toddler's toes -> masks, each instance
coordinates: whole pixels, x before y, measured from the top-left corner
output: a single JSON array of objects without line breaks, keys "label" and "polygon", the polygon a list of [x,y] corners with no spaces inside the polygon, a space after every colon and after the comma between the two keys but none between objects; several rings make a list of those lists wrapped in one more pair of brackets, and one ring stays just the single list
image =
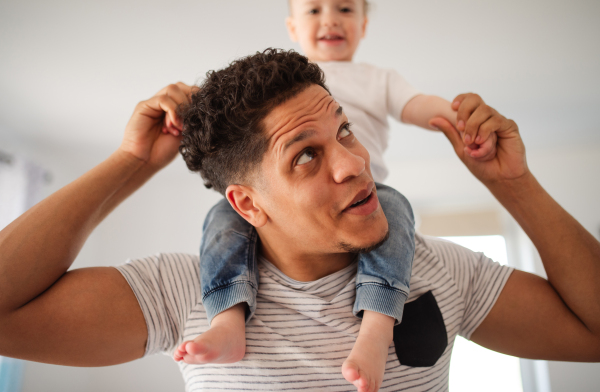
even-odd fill
[{"label": "toddler's toes", "polygon": [[346,360],[342,366],[342,373],[344,377],[347,381],[351,383],[357,388],[357,392],[373,392],[377,390],[374,386],[375,383],[371,381],[369,377],[365,373],[361,371],[359,365],[351,360]]},{"label": "toddler's toes", "polygon": [[188,341],[181,343],[180,345],[174,352],[173,357],[175,361],[181,361],[187,353],[185,348]]},{"label": "toddler's toes", "polygon": [[342,368],[342,374],[347,381],[354,384],[355,381],[359,380],[360,376],[359,369],[358,365],[352,361],[348,360],[347,360],[343,363]]}]

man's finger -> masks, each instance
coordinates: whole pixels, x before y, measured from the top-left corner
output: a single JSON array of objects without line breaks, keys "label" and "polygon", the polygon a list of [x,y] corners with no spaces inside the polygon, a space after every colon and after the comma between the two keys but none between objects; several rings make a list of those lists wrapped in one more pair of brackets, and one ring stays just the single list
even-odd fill
[{"label": "man's finger", "polygon": [[453,101],[451,105],[452,109],[455,111],[457,111],[460,106],[460,105],[465,98],[471,93],[465,93],[457,96]]},{"label": "man's finger", "polygon": [[461,102],[457,112],[457,130],[461,132],[465,131],[465,126],[471,115],[480,105],[484,103],[480,96],[476,94],[469,93],[465,95]]},{"label": "man's finger", "polygon": [[491,136],[494,133],[501,129],[503,123],[505,119],[496,113],[493,115],[479,126],[479,129],[474,143],[481,144],[488,140]]},{"label": "man's finger", "polygon": [[160,90],[155,94],[155,96],[160,95],[167,94],[167,93],[176,89],[182,91],[185,95],[189,95],[190,90],[191,92],[191,87],[182,82],[176,82],[178,83],[171,84],[166,86]]},{"label": "man's finger", "polygon": [[187,97],[190,97],[192,93],[194,93],[199,88],[196,86],[191,86],[186,84],[182,82],[177,82],[176,84],[184,93]]},{"label": "man's finger", "polygon": [[[468,145],[474,143],[480,144],[480,143],[487,139],[483,138],[478,142],[476,141],[479,133],[481,125],[490,119],[496,112],[490,107],[484,104],[480,104],[471,114],[467,121],[465,126],[463,138],[464,142]],[[488,133],[486,136],[490,134]]]},{"label": "man's finger", "polygon": [[[169,85],[160,90],[155,96],[165,95],[171,98],[178,105],[186,104],[189,103],[190,94],[191,88],[183,83],[179,81],[178,83]],[[172,121],[172,125],[181,130],[183,126],[182,122],[179,118],[176,113],[174,117],[170,116],[169,117]]]},{"label": "man's finger", "polygon": [[142,102],[136,107],[135,113],[158,120],[163,118],[165,114],[172,119],[176,114],[178,104],[171,98],[166,95],[159,95]]}]

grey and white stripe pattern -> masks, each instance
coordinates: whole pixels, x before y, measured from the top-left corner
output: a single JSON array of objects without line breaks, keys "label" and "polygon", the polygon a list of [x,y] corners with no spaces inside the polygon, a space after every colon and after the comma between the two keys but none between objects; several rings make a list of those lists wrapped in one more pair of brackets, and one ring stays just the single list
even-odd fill
[{"label": "grey and white stripe pattern", "polygon": [[[355,291],[356,263],[336,273],[313,282],[297,282],[284,275],[266,260],[260,260],[260,285],[256,315],[247,325],[247,355],[239,363],[219,365],[180,365],[188,391],[355,391],[354,387],[346,382],[340,372],[341,365],[353,347],[361,323],[352,314]],[[474,253],[450,242],[417,235],[415,256],[409,302],[431,290],[439,305],[448,333],[448,347],[434,366],[425,368],[413,368],[399,364],[393,344],[390,348],[382,391],[446,391],[448,387],[449,361],[454,340],[457,334],[469,338],[491,309],[513,269],[494,262],[480,253]],[[200,295],[198,256],[183,254],[162,254],[152,257],[131,261],[118,268],[132,287],[145,317],[148,329],[147,355],[160,352],[171,353],[182,341],[191,339],[209,328]]]}]

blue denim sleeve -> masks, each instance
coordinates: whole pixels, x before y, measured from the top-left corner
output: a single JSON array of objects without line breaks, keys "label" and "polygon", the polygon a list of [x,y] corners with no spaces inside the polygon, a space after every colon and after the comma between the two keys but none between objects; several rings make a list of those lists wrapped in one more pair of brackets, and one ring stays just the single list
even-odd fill
[{"label": "blue denim sleeve", "polygon": [[208,322],[211,322],[214,316],[237,304],[246,302],[248,306],[246,321],[250,319],[256,310],[256,298],[259,280],[257,270],[256,254],[257,244],[257,234],[255,228],[235,212],[227,200],[223,199],[210,210],[204,222],[202,242],[200,248],[200,278],[202,290],[202,301],[207,313]]},{"label": "blue denim sleeve", "polygon": [[408,296],[414,253],[414,218],[411,206],[407,199],[401,194],[392,188],[381,184],[376,184],[378,198],[388,222],[389,230],[389,237],[380,247],[370,252],[359,254],[356,291],[356,298],[353,310],[354,315],[361,317],[364,310],[369,310],[384,314],[395,318],[397,324],[401,321],[405,302]]}]

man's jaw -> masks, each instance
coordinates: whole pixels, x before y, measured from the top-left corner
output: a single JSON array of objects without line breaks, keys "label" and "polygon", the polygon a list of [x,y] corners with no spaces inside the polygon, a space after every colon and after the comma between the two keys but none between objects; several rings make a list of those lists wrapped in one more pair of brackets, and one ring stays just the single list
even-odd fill
[{"label": "man's jaw", "polygon": [[340,250],[344,252],[357,254],[361,254],[370,252],[382,246],[389,237],[389,230],[386,230],[385,235],[376,242],[370,245],[362,246],[357,246],[341,241],[337,245]]}]

